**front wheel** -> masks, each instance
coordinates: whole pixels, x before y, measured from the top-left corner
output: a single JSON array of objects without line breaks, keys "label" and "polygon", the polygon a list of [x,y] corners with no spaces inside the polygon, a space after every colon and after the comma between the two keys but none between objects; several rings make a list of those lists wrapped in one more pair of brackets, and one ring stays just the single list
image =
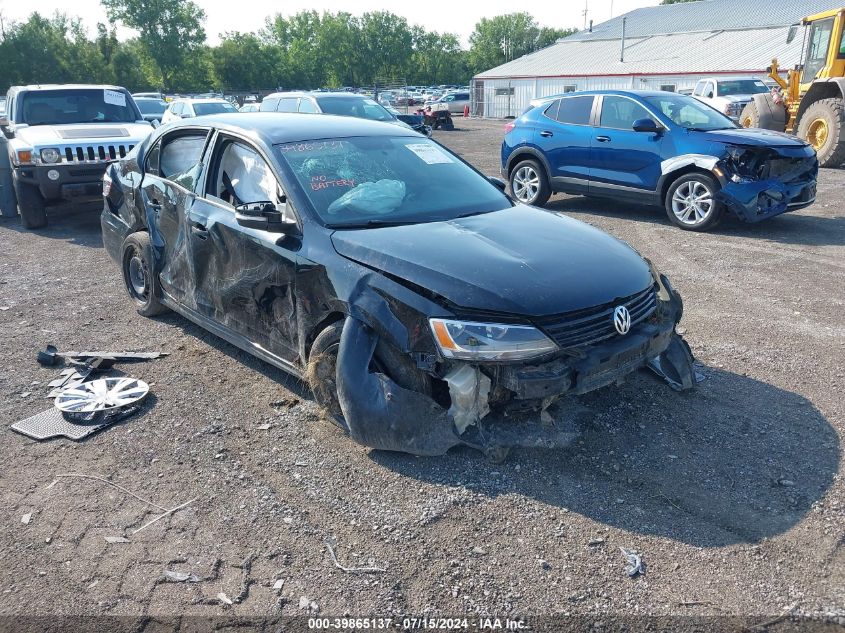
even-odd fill
[{"label": "front wheel", "polygon": [[17,182],[15,185],[15,192],[17,200],[18,211],[21,217],[21,221],[23,226],[28,229],[34,229],[41,228],[47,225],[47,218],[44,200],[38,188],[30,184]]},{"label": "front wheel", "polygon": [[161,292],[157,277],[154,272],[154,259],[149,234],[145,232],[137,232],[130,235],[124,240],[122,262],[122,270],[125,286],[130,297],[133,301],[139,314],[148,317],[155,316],[169,310],[160,302]]},{"label": "front wheel", "polygon": [[546,203],[551,195],[551,190],[546,172],[536,160],[523,160],[514,167],[510,175],[510,188],[513,195],[519,202],[529,205],[542,206]]},{"label": "front wheel", "polygon": [[678,178],[670,186],[665,197],[665,206],[667,214],[671,222],[682,229],[701,232],[714,228],[720,220],[723,212],[723,205],[714,199],[719,187],[715,180],[709,176],[699,173],[689,173]]}]

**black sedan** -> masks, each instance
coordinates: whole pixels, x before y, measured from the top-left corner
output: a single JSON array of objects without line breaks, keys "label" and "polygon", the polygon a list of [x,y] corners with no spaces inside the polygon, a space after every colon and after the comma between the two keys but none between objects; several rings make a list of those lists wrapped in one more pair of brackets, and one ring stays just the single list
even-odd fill
[{"label": "black sedan", "polygon": [[504,182],[486,177],[437,143],[394,125],[344,117],[256,112],[253,116],[216,115],[163,126],[107,171],[104,180],[103,240],[110,255],[120,265],[125,285],[140,314],[151,317],[170,308],[253,355],[307,380],[327,416],[359,443],[373,447],[434,456],[462,443],[499,456],[504,447],[564,445],[578,434],[572,420],[552,419],[546,408],[562,395],[588,392],[616,382],[639,368],[650,366],[678,389],[693,387],[692,355],[674,328],[682,315],[682,302],[668,281],[626,244],[579,221],[515,203],[503,193]]}]

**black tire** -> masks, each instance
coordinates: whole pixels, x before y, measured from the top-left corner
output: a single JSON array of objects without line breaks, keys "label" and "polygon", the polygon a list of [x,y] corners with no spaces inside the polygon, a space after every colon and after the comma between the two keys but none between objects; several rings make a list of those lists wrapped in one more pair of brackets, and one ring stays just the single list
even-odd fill
[{"label": "black tire", "polygon": [[0,216],[8,218],[18,217],[17,206],[11,169],[0,167]]},{"label": "black tire", "polygon": [[544,206],[552,194],[548,176],[544,168],[538,161],[531,159],[521,161],[512,168],[509,178],[509,185],[513,197],[521,203],[536,206]]},{"label": "black tire", "polygon": [[153,252],[148,233],[144,232],[137,232],[130,235],[124,240],[122,252],[121,267],[124,283],[130,297],[136,305],[137,312],[143,316],[150,317],[161,314],[170,310],[161,303],[161,290],[158,277],[155,273]]},{"label": "black tire", "polygon": [[811,144],[816,151],[820,166],[825,167],[840,167],[845,161],[845,106],[842,99],[830,98],[817,101],[808,107],[801,116],[797,128],[797,135]]},{"label": "black tire", "polygon": [[39,190],[36,186],[26,183],[16,182],[14,187],[17,200],[18,213],[20,214],[22,225],[28,229],[36,229],[41,228],[47,225],[47,218],[44,200]]},{"label": "black tire", "polygon": [[[344,320],[340,320],[328,326],[316,337],[309,353],[307,373],[307,380],[317,403],[324,411],[330,421],[343,429],[347,428],[343,418],[343,414],[338,401],[336,379],[336,362]],[[385,342],[379,341],[370,370],[384,373],[403,388],[431,395],[431,380],[414,366],[403,354]]]},{"label": "black tire", "polygon": [[669,187],[665,197],[664,204],[668,217],[673,224],[685,230],[701,232],[709,230],[718,225],[724,211],[724,206],[713,198],[720,188],[718,184],[712,177],[701,172],[692,172],[683,175],[676,179]]}]

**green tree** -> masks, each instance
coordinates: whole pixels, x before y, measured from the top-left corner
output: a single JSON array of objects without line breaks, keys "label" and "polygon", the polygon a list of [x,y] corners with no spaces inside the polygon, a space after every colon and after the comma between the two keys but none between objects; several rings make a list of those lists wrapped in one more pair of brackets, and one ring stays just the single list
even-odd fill
[{"label": "green tree", "polygon": [[523,12],[480,19],[470,37],[469,61],[473,74],[492,68],[550,45],[559,39],[573,33],[576,29],[565,29],[539,28],[533,17],[528,12]]},{"label": "green tree", "polygon": [[219,46],[211,50],[211,58],[216,86],[224,90],[234,90],[243,89],[256,90],[276,87],[275,77],[277,68],[280,64],[280,51],[278,47],[263,41],[255,34],[225,33]]},{"label": "green tree", "polygon": [[190,0],[101,0],[111,21],[118,21],[139,32],[141,41],[158,68],[163,86],[167,89],[174,85],[177,73],[187,63],[187,71],[192,72],[197,65],[195,54],[205,41],[205,32],[202,25],[206,15],[200,7]]},{"label": "green tree", "polygon": [[360,80],[365,84],[372,84],[379,77],[404,76],[409,69],[413,43],[411,30],[405,18],[386,11],[364,13],[360,20],[362,53],[363,63],[359,66]]}]

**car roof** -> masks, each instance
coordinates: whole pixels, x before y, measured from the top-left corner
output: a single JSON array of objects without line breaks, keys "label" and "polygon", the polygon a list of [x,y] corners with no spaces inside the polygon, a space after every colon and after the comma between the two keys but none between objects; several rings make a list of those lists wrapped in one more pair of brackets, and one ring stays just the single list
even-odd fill
[{"label": "car roof", "polygon": [[532,104],[536,104],[541,103],[562,97],[585,96],[613,95],[639,97],[643,98],[657,96],[664,96],[668,94],[680,94],[675,92],[656,90],[637,90],[629,89],[615,90],[605,89],[603,90],[592,90],[571,92],[555,94],[536,98],[531,101]]},{"label": "car roof", "polygon": [[279,92],[270,94],[264,97],[265,100],[271,98],[302,97],[307,96],[325,98],[337,98],[342,97],[347,98],[351,97],[362,98],[369,98],[368,96],[356,93],[341,91],[328,92],[296,91],[289,91],[285,92]]},{"label": "car roof", "polygon": [[117,90],[121,91],[126,89],[120,86],[99,84],[31,84],[29,85],[13,86],[16,90],[39,91],[63,89],[104,89]]},{"label": "car roof", "polygon": [[225,99],[221,98],[215,98],[209,97],[205,98],[201,97],[186,97],[184,98],[179,98],[172,100],[175,102],[203,103],[209,103],[207,102],[218,103],[231,103]]},{"label": "car roof", "polygon": [[171,130],[181,127],[213,127],[217,129],[256,138],[269,145],[310,140],[364,136],[419,136],[412,129],[401,127],[391,123],[375,121],[346,116],[322,115],[303,113],[256,112],[247,116],[241,113],[217,114],[197,118],[180,120],[166,127]]}]

